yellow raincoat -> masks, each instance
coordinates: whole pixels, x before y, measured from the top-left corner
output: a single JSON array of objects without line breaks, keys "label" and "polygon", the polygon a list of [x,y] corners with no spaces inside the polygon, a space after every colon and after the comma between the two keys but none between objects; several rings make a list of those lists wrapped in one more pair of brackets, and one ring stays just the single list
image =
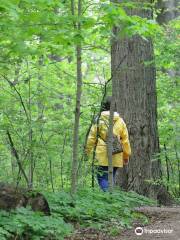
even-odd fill
[{"label": "yellow raincoat", "polygon": [[[131,149],[129,141],[127,128],[125,123],[122,118],[121,118],[117,112],[114,112],[113,127],[113,134],[119,136],[120,136],[123,149],[123,153],[118,153],[113,155],[113,167],[123,167],[123,161],[124,159],[128,159],[131,154]],[[110,112],[108,111],[103,111],[101,114],[99,121],[99,131],[98,129],[99,135],[96,150],[96,158],[95,165],[106,166],[108,166],[107,147],[105,141],[107,138],[107,131],[109,120],[109,116]],[[97,133],[97,124],[96,124],[91,127],[87,142],[86,149],[87,154],[90,154],[94,148],[96,143]]]}]

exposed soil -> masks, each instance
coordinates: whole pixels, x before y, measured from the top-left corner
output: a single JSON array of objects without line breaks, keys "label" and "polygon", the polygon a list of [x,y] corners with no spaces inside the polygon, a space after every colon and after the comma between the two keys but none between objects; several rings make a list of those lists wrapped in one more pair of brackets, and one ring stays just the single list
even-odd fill
[{"label": "exposed soil", "polygon": [[[139,211],[145,213],[145,215],[149,216],[151,220],[151,222],[149,225],[145,226],[136,225],[132,230],[126,231],[122,234],[121,235],[118,239],[131,240],[141,239],[142,240],[153,240],[157,239],[162,240],[166,239],[167,240],[180,240],[180,207],[146,207],[137,209]],[[143,229],[143,234],[141,235],[136,235],[135,232],[136,227],[142,227]]]},{"label": "exposed soil", "polygon": [[[75,234],[69,238],[66,239],[69,240],[134,240],[138,239],[145,240],[180,240],[180,207],[143,207],[141,208],[136,208],[136,210],[145,214],[145,215],[149,216],[150,220],[149,224],[145,226],[143,226],[137,223],[135,223],[133,228],[130,230],[126,230],[122,232],[119,236],[114,237],[108,236],[104,233],[100,231],[89,228],[78,230],[77,230]],[[138,231],[137,227],[141,227],[142,228]],[[138,233],[142,233],[141,235],[137,235]],[[137,233],[136,235],[135,230],[136,228]]]}]

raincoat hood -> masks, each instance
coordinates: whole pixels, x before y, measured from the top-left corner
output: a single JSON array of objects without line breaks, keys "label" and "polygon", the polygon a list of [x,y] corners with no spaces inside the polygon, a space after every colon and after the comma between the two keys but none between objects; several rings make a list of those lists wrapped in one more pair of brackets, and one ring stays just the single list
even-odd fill
[{"label": "raincoat hood", "polygon": [[[107,121],[108,120],[109,122],[110,111],[105,111],[101,112],[101,114],[100,119],[103,120]],[[120,117],[119,113],[115,112],[114,111],[114,115],[113,122],[115,123]]]}]

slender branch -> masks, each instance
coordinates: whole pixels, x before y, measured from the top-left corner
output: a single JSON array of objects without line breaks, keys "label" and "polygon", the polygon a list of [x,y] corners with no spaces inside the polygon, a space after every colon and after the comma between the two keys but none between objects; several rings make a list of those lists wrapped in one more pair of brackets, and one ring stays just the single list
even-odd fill
[{"label": "slender branch", "polygon": [[98,49],[102,50],[108,53],[110,53],[110,50],[106,49],[108,48],[105,48],[102,46],[88,45],[90,46],[83,47],[83,50],[87,50]]},{"label": "slender branch", "polygon": [[25,106],[24,102],[20,93],[17,89],[15,85],[14,86],[13,82],[10,81],[6,76],[2,75],[1,75],[9,84],[10,86],[14,88],[15,91],[18,95],[22,106],[25,113],[26,117],[29,123],[29,117]]},{"label": "slender branch", "polygon": [[15,147],[15,146],[10,133],[9,130],[6,130],[6,131],[8,138],[10,144],[11,150],[17,161],[17,163],[19,167],[19,169],[22,173],[25,179],[27,184],[29,183],[28,178],[22,166],[17,150]]}]

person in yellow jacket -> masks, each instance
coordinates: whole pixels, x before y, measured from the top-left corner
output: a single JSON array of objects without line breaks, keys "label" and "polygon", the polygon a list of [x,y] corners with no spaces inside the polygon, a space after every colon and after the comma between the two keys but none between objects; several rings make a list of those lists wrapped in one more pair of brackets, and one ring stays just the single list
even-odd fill
[{"label": "person in yellow jacket", "polygon": [[[108,191],[108,163],[107,146],[106,142],[108,131],[109,119],[110,111],[111,97],[107,97],[103,104],[101,114],[98,123],[93,124],[90,131],[87,141],[86,148],[86,153],[89,155],[94,149],[96,150],[95,155],[95,165],[97,165],[97,177],[98,183],[100,187],[103,191]],[[131,154],[131,149],[128,135],[128,131],[126,125],[124,121],[117,112],[114,112],[113,125],[113,134],[117,136],[121,139],[122,149],[123,147],[123,152],[115,154],[114,153],[112,157],[113,169],[113,178],[115,178],[115,175],[118,168],[122,168],[123,166],[128,164],[129,158]],[[97,133],[98,130],[98,135]]]}]

